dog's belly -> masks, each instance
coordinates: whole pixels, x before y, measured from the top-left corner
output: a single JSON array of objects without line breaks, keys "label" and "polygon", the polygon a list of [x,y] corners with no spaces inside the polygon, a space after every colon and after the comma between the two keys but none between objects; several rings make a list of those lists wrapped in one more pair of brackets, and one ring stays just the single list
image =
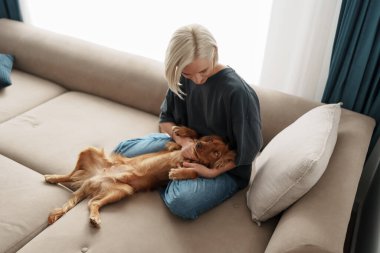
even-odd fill
[{"label": "dog's belly", "polygon": [[182,162],[183,158],[177,150],[173,152],[165,152],[152,156],[148,155],[130,159],[126,164],[119,165],[104,169],[98,176],[106,178],[113,178],[116,182],[130,185],[134,190],[135,192],[142,191],[151,190],[161,185],[166,184],[169,179],[168,175],[171,168],[177,167],[178,163]]},{"label": "dog's belly", "polygon": [[146,191],[152,190],[156,188],[161,185],[165,185],[166,184],[168,180],[168,176],[162,177],[161,178],[152,176],[147,177],[143,177],[135,175],[134,175],[129,178],[127,185],[128,184],[133,188],[135,192]]}]

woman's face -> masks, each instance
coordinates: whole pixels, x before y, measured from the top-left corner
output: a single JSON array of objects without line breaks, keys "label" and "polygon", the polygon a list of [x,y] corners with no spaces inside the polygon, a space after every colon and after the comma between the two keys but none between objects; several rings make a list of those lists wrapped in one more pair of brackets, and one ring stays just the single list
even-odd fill
[{"label": "woman's face", "polygon": [[212,59],[198,58],[196,58],[193,62],[188,65],[183,69],[182,74],[185,78],[192,80],[195,84],[200,85],[204,84],[207,80],[213,73],[214,72],[214,68]]}]

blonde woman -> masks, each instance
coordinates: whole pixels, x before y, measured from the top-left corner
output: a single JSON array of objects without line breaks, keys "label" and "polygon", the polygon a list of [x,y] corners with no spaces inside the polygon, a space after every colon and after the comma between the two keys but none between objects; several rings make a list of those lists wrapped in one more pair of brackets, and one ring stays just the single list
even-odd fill
[{"label": "blonde woman", "polygon": [[153,134],[140,138],[121,142],[114,151],[130,157],[141,154],[162,150],[166,142],[173,140],[182,146],[182,154],[191,160],[194,142],[187,138],[182,138],[172,134],[172,126],[179,125],[188,126],[201,135],[215,134],[224,138],[237,153],[236,162],[227,164],[222,168],[208,168],[202,165],[194,163],[184,163],[183,166],[195,169],[201,177],[191,180],[178,180],[170,181],[165,189],[161,190],[161,196],[171,212],[184,219],[196,219],[199,215],[221,203],[243,188],[247,186],[250,178],[252,163],[262,145],[261,124],[259,102],[255,92],[233,69],[218,62],[218,46],[212,34],[203,26],[195,24],[182,27],[175,31],[170,41],[166,52],[165,65],[165,73],[169,88],[161,107],[160,121],[159,125],[161,133]]}]

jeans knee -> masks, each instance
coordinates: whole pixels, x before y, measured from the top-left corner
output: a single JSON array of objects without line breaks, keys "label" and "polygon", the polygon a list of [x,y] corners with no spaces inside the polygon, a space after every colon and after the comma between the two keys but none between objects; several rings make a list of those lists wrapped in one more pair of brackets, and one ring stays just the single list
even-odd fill
[{"label": "jeans knee", "polygon": [[233,195],[238,189],[237,184],[232,177],[222,174],[221,176],[211,179],[200,178],[192,180],[178,180],[170,181],[165,191],[161,191],[161,196],[167,206],[172,213],[184,219],[192,220],[196,219],[200,215],[223,202],[225,200]]},{"label": "jeans knee", "polygon": [[166,195],[164,197],[164,201],[171,213],[183,219],[189,220],[193,220],[197,219],[199,215],[193,205],[191,198],[188,194],[185,193],[175,197]]},{"label": "jeans knee", "polygon": [[180,199],[175,199],[177,200],[172,200],[167,202],[166,204],[169,209],[171,213],[180,218],[186,220],[194,220],[198,218],[198,214],[189,208],[186,208],[186,203],[185,203]]}]

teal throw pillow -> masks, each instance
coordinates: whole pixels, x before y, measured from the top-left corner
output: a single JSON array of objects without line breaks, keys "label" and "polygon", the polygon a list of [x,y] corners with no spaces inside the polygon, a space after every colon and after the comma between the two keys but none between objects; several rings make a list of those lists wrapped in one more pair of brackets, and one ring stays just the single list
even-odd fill
[{"label": "teal throw pillow", "polygon": [[11,85],[11,80],[10,76],[13,65],[14,58],[12,55],[8,54],[0,54],[0,88],[2,88]]}]

